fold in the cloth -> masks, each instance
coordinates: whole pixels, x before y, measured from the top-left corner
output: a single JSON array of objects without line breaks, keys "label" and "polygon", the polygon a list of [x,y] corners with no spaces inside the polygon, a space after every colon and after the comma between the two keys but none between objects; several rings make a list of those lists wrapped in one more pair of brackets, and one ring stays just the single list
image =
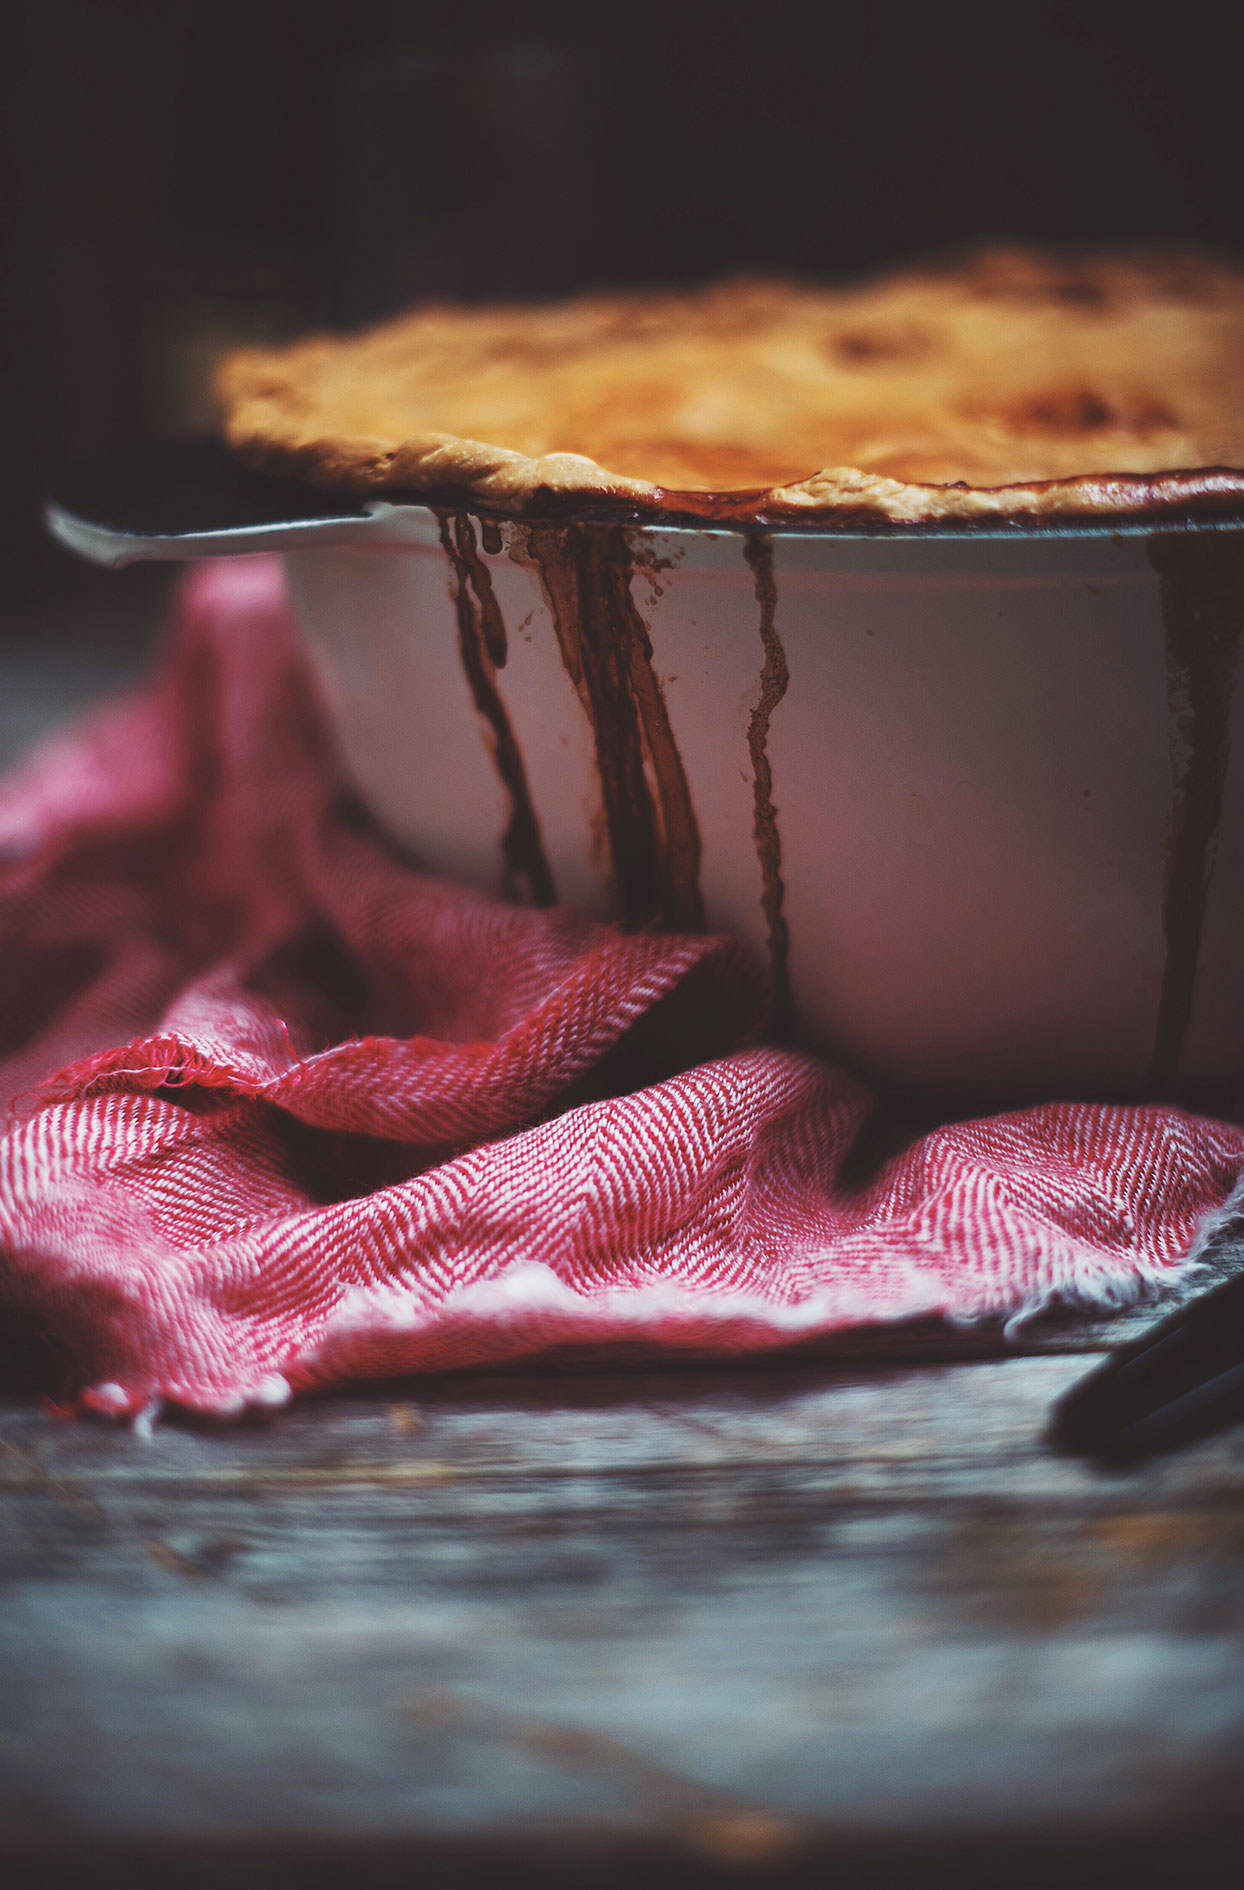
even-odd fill
[{"label": "fold in the cloth", "polygon": [[520,910],[417,872],[368,827],[341,778],[271,560],[202,566],[185,583],[167,661],[152,685],[48,744],[0,788],[0,1080],[11,1114],[0,1152],[0,1264],[6,1308],[48,1335],[84,1404],[121,1415],[163,1400],[221,1413],[347,1377],[466,1366],[564,1345],[628,1340],[727,1353],[773,1347],[866,1322],[1011,1314],[1049,1304],[1118,1306],[1171,1277],[1203,1220],[1228,1197],[1244,1159],[1244,1129],[1169,1108],[1055,1104],[943,1127],[871,1166],[851,1157],[876,1104],[854,1078],[807,1055],[764,1046],[764,982],[745,952],[727,938],[627,934],[557,911]]}]

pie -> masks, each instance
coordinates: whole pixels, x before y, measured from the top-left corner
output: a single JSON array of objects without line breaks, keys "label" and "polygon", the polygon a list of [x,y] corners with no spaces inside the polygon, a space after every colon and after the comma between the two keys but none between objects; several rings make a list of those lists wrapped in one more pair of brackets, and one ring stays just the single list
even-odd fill
[{"label": "pie", "polygon": [[899,524],[1237,510],[1244,498],[1244,272],[1200,255],[1078,256],[994,249],[847,289],[748,279],[688,292],[603,293],[551,306],[427,306],[352,337],[312,337],[282,349],[237,351],[222,362],[217,382],[229,442],[254,466],[354,492],[408,496],[520,518],[610,515],[636,521],[663,517],[816,526],[862,520]]}]

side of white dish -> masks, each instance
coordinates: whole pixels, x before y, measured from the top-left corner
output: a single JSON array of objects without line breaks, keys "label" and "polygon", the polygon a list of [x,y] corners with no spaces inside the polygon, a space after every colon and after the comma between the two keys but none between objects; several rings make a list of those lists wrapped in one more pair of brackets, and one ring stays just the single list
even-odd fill
[{"label": "side of white dish", "polygon": [[[1227,1082],[1244,1067],[1244,730],[1215,713],[1236,675],[1238,644],[1209,651],[1219,670],[1200,690],[1170,621],[1175,587],[1152,540],[1136,536],[1008,539],[766,538],[774,586],[766,625],[762,563],[738,533],[577,528],[625,536],[633,602],[695,823],[703,922],[744,936],[789,984],[797,1035],[889,1085],[975,1096],[1133,1095]],[[291,593],[354,781],[382,824],[433,870],[498,890],[531,891],[514,862],[515,767],[497,766],[501,714],[557,898],[601,917],[619,916],[616,836],[601,781],[609,748],[551,609],[546,554],[534,557],[527,528],[507,526],[482,540],[468,520],[469,569],[440,542],[454,523],[403,507],[358,544],[287,552]],[[481,586],[493,600],[488,712],[464,651],[461,590],[478,618]],[[673,818],[657,790],[648,724],[642,761],[658,825]],[[1171,909],[1180,884],[1193,887],[1194,920]]]}]

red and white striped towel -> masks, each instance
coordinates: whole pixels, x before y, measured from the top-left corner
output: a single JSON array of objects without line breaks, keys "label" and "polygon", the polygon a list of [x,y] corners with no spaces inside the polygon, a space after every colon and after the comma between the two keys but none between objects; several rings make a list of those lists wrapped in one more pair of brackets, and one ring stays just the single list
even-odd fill
[{"label": "red and white striped towel", "polygon": [[459,1367],[572,1343],[627,1340],[728,1353],[777,1346],[849,1325],[922,1316],[1006,1315],[1047,1303],[1120,1305],[1170,1275],[1206,1215],[1227,1197],[1244,1161],[1244,1129],[1169,1109],[1056,1104],[942,1128],[864,1173],[847,1159],[875,1105],[855,1079],[808,1056],[762,1046],[763,989],[750,959],[729,939],[622,934],[561,912],[518,910],[421,874],[395,857],[356,812],[339,774],[269,560],[200,567],[186,583],[170,657],[154,684],[47,746],[0,789],[0,1078],[13,1114],[0,1150],[0,1260],[6,1302],[53,1337],[87,1405],[122,1415],[164,1399],[222,1414],[347,1376]]}]

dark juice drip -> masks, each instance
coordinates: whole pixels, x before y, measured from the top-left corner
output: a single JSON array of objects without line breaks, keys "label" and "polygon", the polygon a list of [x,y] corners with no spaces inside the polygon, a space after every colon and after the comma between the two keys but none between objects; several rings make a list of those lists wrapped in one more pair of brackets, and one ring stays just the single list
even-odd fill
[{"label": "dark juice drip", "polygon": [[557,897],[519,746],[497,684],[497,672],[507,661],[507,641],[504,623],[488,570],[480,558],[470,517],[463,513],[438,512],[440,538],[452,568],[451,593],[456,612],[461,660],[475,706],[488,727],[495,764],[509,802],[510,813],[501,839],[505,891],[509,897],[526,896],[537,905],[552,905]]},{"label": "dark juice drip", "polygon": [[630,684],[637,707],[647,753],[655,781],[663,844],[663,873],[669,924],[694,930],[704,927],[704,913],[700,889],[701,838],[688,783],[670,721],[664,691],[653,666],[653,651],[648,628],[633,600],[630,582],[634,560],[628,533],[618,533],[625,551],[616,607],[629,620],[630,648]]},{"label": "dark juice drip", "polygon": [[1163,902],[1163,926],[1166,948],[1153,1055],[1146,1082],[1151,1093],[1168,1094],[1176,1083],[1193,1007],[1198,960],[1229,757],[1229,716],[1244,609],[1244,537],[1207,532],[1155,537],[1149,541],[1149,556],[1161,579],[1170,721],[1173,791]]},{"label": "dark juice drip", "polygon": [[780,1039],[790,1036],[792,1013],[789,979],[789,931],[783,910],[784,894],[780,840],[768,744],[771,717],[787,691],[790,673],[776,626],[777,597],[772,539],[766,532],[746,537],[743,550],[752,573],[760,615],[759,632],[764,655],[759,692],[748,726],[747,737],[752,764],[754,788],[754,839],[762,876],[762,903],[767,929],[773,1031]]},{"label": "dark juice drip", "polygon": [[622,917],[629,923],[695,929],[704,923],[699,881],[701,847],[698,825],[660,683],[653,668],[651,639],[631,594],[632,555],[626,532],[622,527],[569,524],[527,527],[524,553],[539,574],[552,614],[562,658],[592,727],[610,860]]}]

